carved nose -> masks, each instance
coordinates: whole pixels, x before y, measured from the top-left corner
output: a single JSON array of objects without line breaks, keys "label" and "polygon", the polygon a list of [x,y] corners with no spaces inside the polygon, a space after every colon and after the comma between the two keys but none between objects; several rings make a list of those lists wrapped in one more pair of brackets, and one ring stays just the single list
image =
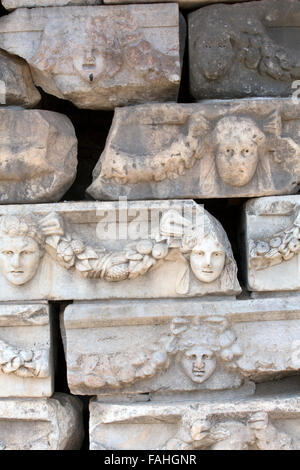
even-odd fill
[{"label": "carved nose", "polygon": [[195,367],[198,369],[202,369],[204,366],[203,354],[199,356],[198,355],[195,361]]},{"label": "carved nose", "polygon": [[211,267],[211,256],[210,254],[206,254],[205,259],[205,266],[209,268]]},{"label": "carved nose", "polygon": [[91,51],[90,51],[85,54],[85,63],[88,64],[94,64],[96,59],[95,58],[95,57]]},{"label": "carved nose", "polygon": [[11,265],[15,268],[21,267],[20,266],[20,255],[17,253],[15,253],[12,258],[11,263]]}]

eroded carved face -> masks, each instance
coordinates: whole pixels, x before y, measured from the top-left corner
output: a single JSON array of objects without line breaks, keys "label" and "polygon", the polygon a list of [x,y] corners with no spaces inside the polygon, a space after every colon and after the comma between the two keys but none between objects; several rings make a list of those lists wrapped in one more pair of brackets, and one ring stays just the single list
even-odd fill
[{"label": "eroded carved face", "polygon": [[99,47],[94,46],[90,45],[92,46],[79,47],[76,52],[76,56],[74,53],[73,63],[76,70],[83,79],[92,83],[96,81],[105,70],[105,61],[102,52]]},{"label": "eroded carved face", "polygon": [[241,135],[233,139],[229,138],[223,140],[218,146],[216,157],[216,164],[218,172],[221,178],[225,183],[235,187],[240,187],[246,185],[253,177],[257,168],[258,158],[258,149],[257,144],[249,139],[248,135],[242,135],[242,129],[241,131]]},{"label": "eroded carved face", "polygon": [[191,268],[196,278],[203,282],[208,283],[215,281],[221,274],[223,270],[225,263],[225,253],[223,247],[216,241],[210,237],[206,237],[198,243],[196,245],[193,249],[190,256],[190,262]]},{"label": "eroded carved face", "polygon": [[198,383],[202,383],[208,379],[212,375],[216,368],[216,358],[214,352],[207,348],[202,346],[195,346],[190,349],[186,351],[182,354],[181,361],[180,363],[183,370],[190,379],[194,382]]},{"label": "eroded carved face", "polygon": [[0,266],[4,275],[9,282],[15,285],[23,285],[32,279],[36,273],[40,262],[41,252],[38,243],[33,239],[29,237],[23,236],[9,237],[11,236],[3,236],[0,240]]}]

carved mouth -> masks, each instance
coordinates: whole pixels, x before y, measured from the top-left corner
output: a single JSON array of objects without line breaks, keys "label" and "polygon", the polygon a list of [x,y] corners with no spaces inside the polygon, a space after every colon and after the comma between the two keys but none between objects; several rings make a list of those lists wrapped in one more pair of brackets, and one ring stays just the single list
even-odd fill
[{"label": "carved mouth", "polygon": [[201,376],[204,375],[205,371],[204,369],[193,369],[193,374],[197,376]]},{"label": "carved mouth", "polygon": [[18,271],[10,271],[11,274],[24,274],[24,271],[20,270]]},{"label": "carved mouth", "polygon": [[202,270],[202,273],[207,274],[213,274],[213,271],[211,270]]},{"label": "carved mouth", "polygon": [[96,68],[96,64],[92,63],[90,64],[83,64],[82,67],[83,70],[94,70]]}]

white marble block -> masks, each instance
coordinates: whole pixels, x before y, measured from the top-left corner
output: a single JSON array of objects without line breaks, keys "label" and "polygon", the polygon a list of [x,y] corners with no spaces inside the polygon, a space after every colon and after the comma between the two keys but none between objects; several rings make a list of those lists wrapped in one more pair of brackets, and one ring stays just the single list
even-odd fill
[{"label": "white marble block", "polygon": [[0,107],[0,165],[1,169],[0,178],[0,204],[14,204],[48,202],[58,201],[62,197],[72,184],[76,176],[77,162],[77,140],[74,128],[70,120],[62,114],[43,110],[27,110],[10,107]]},{"label": "white marble block", "polygon": [[46,303],[26,304],[10,304],[0,304],[0,397],[50,397],[54,391],[54,379],[53,350],[50,317],[50,307]]},{"label": "white marble block", "polygon": [[46,92],[71,101],[80,108],[93,109],[113,109],[117,106],[136,104],[151,101],[176,101],[181,77],[179,29],[184,33],[185,27],[180,19],[178,4],[167,4],[106,6],[71,6],[27,9],[21,8],[0,19],[0,47],[8,52],[19,56],[27,61],[31,69],[34,82]]},{"label": "white marble block", "polygon": [[270,450],[300,450],[300,400],[298,396],[292,395],[279,397],[275,395],[263,398],[249,399],[237,402],[214,402],[207,404],[192,401],[186,402],[150,403],[142,404],[138,403],[130,404],[104,404],[92,398],[90,405],[90,449],[95,450]]},{"label": "white marble block", "polygon": [[157,103],[116,109],[110,132],[103,152],[93,172],[93,182],[87,191],[93,198],[101,200],[105,199],[112,200],[124,195],[130,199],[205,198],[249,197],[292,193],[298,191],[300,180],[300,107],[289,97],[288,99],[212,100],[194,104]]},{"label": "white marble block", "polygon": [[300,218],[299,214],[300,204],[300,196],[284,196],[260,198],[248,201],[245,206],[244,213],[245,248],[247,257],[245,264],[248,288],[250,291],[265,292],[273,292],[296,291],[300,290],[299,258],[300,248]]},{"label": "white marble block", "polygon": [[154,201],[132,202],[122,201],[118,202],[90,202],[0,206],[0,300],[78,300],[124,298],[158,298],[208,296],[233,296],[241,292],[237,277],[237,269],[228,238],[220,223],[200,206],[192,201]]},{"label": "white marble block", "polygon": [[77,303],[67,306],[61,320],[61,326],[67,364],[68,383],[72,394],[111,396],[123,396],[145,394],[168,396],[179,394],[195,398],[208,391],[237,389],[243,386],[249,391],[251,382],[254,391],[254,382],[266,381],[292,374],[298,374],[300,370],[300,311],[298,298],[284,299],[267,299],[212,302],[200,302],[193,300],[121,301]]},{"label": "white marble block", "polygon": [[83,439],[82,404],[78,398],[66,394],[56,393],[53,398],[25,399],[0,399],[0,450],[79,450]]}]

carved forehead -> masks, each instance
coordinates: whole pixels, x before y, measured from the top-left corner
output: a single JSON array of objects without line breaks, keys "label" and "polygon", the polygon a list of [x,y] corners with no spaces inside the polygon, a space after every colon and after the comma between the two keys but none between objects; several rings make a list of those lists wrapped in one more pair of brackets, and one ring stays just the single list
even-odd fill
[{"label": "carved forehead", "polygon": [[0,237],[0,248],[2,249],[19,252],[25,249],[28,250],[32,251],[36,251],[39,247],[38,243],[32,238],[31,237],[23,236],[18,236],[12,237],[8,235],[3,235],[5,236]]},{"label": "carved forehead", "polygon": [[194,246],[193,251],[196,251],[201,250],[205,252],[220,251],[225,252],[225,251],[221,243],[212,236],[211,235],[207,235],[203,237],[198,239],[197,240],[195,247]]},{"label": "carved forehead", "polygon": [[247,119],[236,116],[229,116],[221,119],[217,124],[214,130],[214,136],[217,142],[221,144],[225,141],[245,142],[246,141],[256,141],[263,138],[264,135],[255,122],[251,119],[247,118]]}]

